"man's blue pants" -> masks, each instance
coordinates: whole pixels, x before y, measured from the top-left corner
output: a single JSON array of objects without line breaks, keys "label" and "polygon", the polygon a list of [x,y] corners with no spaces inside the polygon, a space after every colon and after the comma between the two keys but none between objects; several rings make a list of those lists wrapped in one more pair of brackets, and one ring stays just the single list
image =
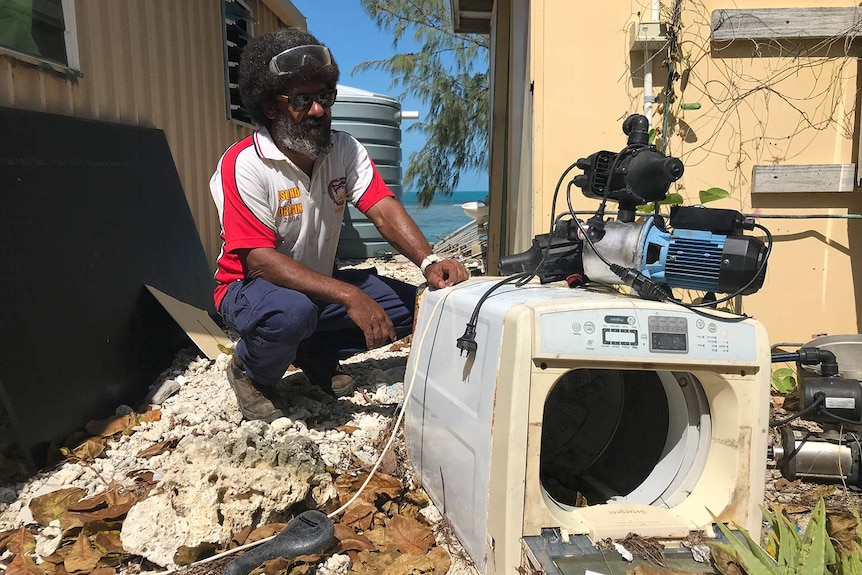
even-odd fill
[{"label": "man's blue pants", "polygon": [[[301,292],[277,286],[261,278],[232,282],[220,306],[220,313],[228,325],[241,336],[234,353],[250,377],[258,384],[273,385],[280,381],[291,364],[308,369],[310,365],[318,372],[334,374],[338,361],[367,350],[364,334],[349,317],[345,307],[337,304],[313,300]],[[416,287],[393,279],[379,276],[375,269],[334,271],[333,278],[355,285],[377,302],[391,319],[399,339],[411,333],[416,295]]]}]

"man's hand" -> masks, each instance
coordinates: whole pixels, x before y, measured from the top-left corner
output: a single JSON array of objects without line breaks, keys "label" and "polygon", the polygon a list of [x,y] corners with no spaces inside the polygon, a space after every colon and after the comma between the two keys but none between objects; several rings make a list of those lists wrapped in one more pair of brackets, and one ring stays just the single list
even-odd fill
[{"label": "man's hand", "polygon": [[451,286],[464,281],[470,277],[469,273],[461,262],[453,259],[446,259],[427,266],[424,273],[428,286],[433,289],[437,289]]},{"label": "man's hand", "polygon": [[381,346],[396,339],[396,333],[392,321],[380,305],[365,293],[358,289],[345,306],[349,316],[364,333],[367,347],[370,350]]}]

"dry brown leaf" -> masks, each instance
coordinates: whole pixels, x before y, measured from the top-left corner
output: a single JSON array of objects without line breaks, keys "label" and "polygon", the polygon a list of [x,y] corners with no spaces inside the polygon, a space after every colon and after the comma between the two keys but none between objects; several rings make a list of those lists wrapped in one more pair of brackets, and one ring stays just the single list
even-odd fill
[{"label": "dry brown leaf", "polygon": [[5,548],[5,540],[10,536],[18,531],[17,529],[12,529],[8,530],[0,531],[0,552]]},{"label": "dry brown leaf", "polygon": [[266,562],[265,562],[250,572],[250,575],[280,575],[286,572],[286,570],[291,566],[291,559],[287,558],[277,558]]},{"label": "dry brown leaf", "polygon": [[385,527],[379,526],[365,532],[364,535],[370,540],[379,548],[385,547]]},{"label": "dry brown leaf", "polygon": [[89,575],[116,575],[116,569],[109,567],[101,567],[91,571]]},{"label": "dry brown leaf", "polygon": [[439,546],[434,548],[429,552],[428,556],[434,564],[434,575],[446,575],[451,565],[451,559],[447,550]]},{"label": "dry brown leaf", "polygon": [[178,444],[179,440],[178,438],[172,438],[170,439],[166,439],[140,451],[137,455],[137,457],[146,458],[162,454],[174,448]]},{"label": "dry brown leaf", "polygon": [[815,502],[822,498],[823,499],[827,499],[834,495],[836,491],[836,485],[825,485],[816,488],[810,492],[805,495],[806,499]]},{"label": "dry brown leaf", "polygon": [[349,435],[351,435],[360,428],[356,426],[346,425],[340,425],[342,426],[338,426],[334,429],[341,431]]},{"label": "dry brown leaf", "polygon": [[412,518],[417,520],[421,523],[428,525],[427,520],[419,513],[419,509],[416,505],[409,503],[405,503],[398,506],[397,514]]},{"label": "dry brown leaf", "polygon": [[250,543],[273,536],[284,530],[287,525],[286,523],[273,523],[261,526],[255,529],[248,535],[246,543]]},{"label": "dry brown leaf", "polygon": [[381,575],[430,575],[434,573],[435,566],[432,560],[426,555],[418,555],[404,554],[397,559],[382,572]]},{"label": "dry brown leaf", "polygon": [[42,569],[34,563],[32,559],[25,555],[18,554],[8,566],[6,566],[6,575],[46,575],[46,571]]},{"label": "dry brown leaf", "polygon": [[63,564],[66,570],[70,572],[85,571],[92,571],[97,565],[102,556],[102,554],[93,548],[88,539],[83,533],[79,533],[78,537],[70,552],[65,558]]},{"label": "dry brown leaf", "polygon": [[378,575],[391,565],[401,556],[400,552],[393,550],[381,552],[362,551],[358,553],[351,569],[351,573],[355,575]]},{"label": "dry brown leaf", "polygon": [[4,539],[0,548],[5,548],[15,554],[24,554],[34,550],[36,545],[34,536],[26,528],[22,527],[16,530],[12,530]]},{"label": "dry brown leaf", "polygon": [[137,470],[131,471],[126,476],[134,480],[146,483],[155,484],[154,477],[154,472],[150,470]]},{"label": "dry brown leaf", "polygon": [[52,521],[61,517],[68,509],[79,501],[84,496],[85,492],[82,488],[72,487],[74,488],[65,488],[35,497],[29,502],[29,508],[35,520],[41,525],[46,526]]},{"label": "dry brown leaf", "polygon": [[408,348],[411,346],[411,342],[412,336],[408,336],[400,340],[393,342],[390,346],[389,350],[392,352],[398,351],[402,349]]},{"label": "dry brown leaf", "polygon": [[8,537],[5,543],[6,548],[13,553],[19,555],[25,554],[35,550],[36,544],[34,535],[25,528],[22,527]]},{"label": "dry brown leaf", "polygon": [[434,543],[434,536],[432,530],[415,520],[397,514],[390,520],[385,529],[385,543],[396,548],[405,553],[417,555],[425,555]]},{"label": "dry brown leaf", "polygon": [[391,475],[397,472],[398,466],[398,456],[395,450],[391,449],[385,451],[383,454],[379,464],[379,472]]},{"label": "dry brown leaf", "polygon": [[109,437],[121,433],[129,433],[139,422],[137,413],[130,413],[129,414],[114,416],[106,419],[90,421],[85,426],[85,430],[92,435],[104,437]]},{"label": "dry brown leaf", "polygon": [[797,488],[802,484],[801,480],[792,481],[792,482],[783,477],[782,477],[775,481],[774,485],[774,489],[778,491],[787,491],[792,490]]},{"label": "dry brown leaf", "polygon": [[252,526],[249,525],[240,531],[233,535],[227,549],[232,549],[244,545],[248,538],[248,537],[252,530]]},{"label": "dry brown leaf", "polygon": [[140,423],[147,422],[151,422],[160,421],[162,417],[162,413],[160,409],[152,409],[138,415],[138,419]]},{"label": "dry brown leaf", "polygon": [[106,446],[104,438],[100,437],[90,437],[85,440],[72,449],[65,447],[60,449],[61,454],[67,459],[71,461],[81,461],[92,462],[103,452]]},{"label": "dry brown leaf", "polygon": [[366,537],[357,533],[349,526],[339,523],[334,526],[335,536],[339,543],[339,548],[341,552],[354,551],[362,551],[367,550],[372,551],[377,550],[377,546]]},{"label": "dry brown leaf", "polygon": [[78,513],[70,512],[66,512],[59,518],[61,531],[64,533],[76,528],[83,527],[84,522]]},{"label": "dry brown leaf", "polygon": [[298,564],[300,565],[295,565],[288,570],[287,575],[307,575],[313,566],[309,564]]},{"label": "dry brown leaf", "polygon": [[293,558],[294,563],[307,563],[309,564],[318,562],[321,558],[321,556],[317,554],[303,554],[305,555],[300,555]]},{"label": "dry brown leaf", "polygon": [[[108,489],[90,498],[80,501],[75,505],[71,507],[64,517],[68,519],[75,518],[83,524],[89,522],[116,519],[124,516],[139,499],[135,493],[122,489],[118,484],[112,484]],[[60,519],[62,525],[63,517]]]},{"label": "dry brown leaf", "polygon": [[375,508],[369,504],[359,503],[350,507],[344,514],[341,522],[348,526],[363,531],[370,529],[372,524]]},{"label": "dry brown leaf", "polygon": [[392,517],[398,514],[398,503],[394,501],[390,500],[382,504],[380,510],[388,516]]},{"label": "dry brown leaf", "polygon": [[408,492],[404,495],[404,501],[413,504],[420,508],[424,508],[430,504],[430,500],[426,493],[419,489],[415,489]]},{"label": "dry brown leaf", "polygon": [[236,533],[230,538],[230,542],[227,547],[228,549],[232,549],[235,547],[239,547],[246,544],[244,542],[248,541],[248,537],[251,532],[251,524]]},{"label": "dry brown leaf", "polygon": [[712,553],[713,560],[718,571],[724,575],[747,575],[738,558],[735,553],[731,554],[727,552],[723,549],[718,547],[710,546]]},{"label": "dry brown leaf", "polygon": [[55,566],[63,563],[64,558],[60,553],[56,552],[48,556],[42,557],[43,561],[55,565]]},{"label": "dry brown leaf", "polygon": [[[382,494],[388,499],[393,499],[397,498],[401,491],[402,487],[399,480],[391,476],[377,472],[371,479],[364,491],[360,495],[359,499],[373,505]],[[369,474],[363,473],[355,477],[345,474],[340,475],[335,482],[335,487],[339,494],[339,498],[342,505],[348,501],[360,488]]]},{"label": "dry brown leaf", "polygon": [[110,531],[101,531],[96,534],[93,541],[95,548],[103,554],[118,554],[125,553],[121,539],[120,531],[116,530]]},{"label": "dry brown leaf", "polygon": [[829,512],[826,517],[827,531],[831,539],[839,543],[840,551],[848,555],[852,553],[856,547],[856,534],[858,522],[854,516],[847,514],[835,512]]},{"label": "dry brown leaf", "polygon": [[811,507],[788,504],[783,504],[775,503],[771,505],[773,511],[778,512],[782,512],[786,514],[792,514],[807,513],[812,511]]},{"label": "dry brown leaf", "polygon": [[217,544],[208,542],[203,542],[194,546],[181,545],[177,550],[174,555],[173,561],[178,565],[189,565],[201,559],[212,556],[216,552]]}]

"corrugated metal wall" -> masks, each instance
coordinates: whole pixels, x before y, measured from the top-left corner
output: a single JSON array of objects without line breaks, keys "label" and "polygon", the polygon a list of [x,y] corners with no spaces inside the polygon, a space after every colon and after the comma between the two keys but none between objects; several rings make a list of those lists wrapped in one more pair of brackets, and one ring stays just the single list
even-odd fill
[{"label": "corrugated metal wall", "polygon": [[[36,110],[101,120],[159,128],[165,131],[184,190],[210,262],[214,262],[220,248],[218,219],[209,194],[208,181],[222,152],[232,143],[250,132],[248,128],[226,119],[222,37],[221,1],[215,0],[76,0],[76,12],[81,78],[69,79],[55,72],[40,69],[0,54],[0,106]],[[256,35],[290,25],[306,27],[304,20],[282,23],[262,0],[247,0],[254,12]]]}]

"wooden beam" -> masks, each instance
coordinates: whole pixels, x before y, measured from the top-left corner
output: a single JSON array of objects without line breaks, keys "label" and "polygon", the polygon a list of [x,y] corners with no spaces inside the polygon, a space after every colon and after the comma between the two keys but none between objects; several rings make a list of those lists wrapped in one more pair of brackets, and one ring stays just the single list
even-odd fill
[{"label": "wooden beam", "polygon": [[814,164],[810,165],[754,165],[751,193],[776,193],[851,192],[855,190],[856,164]]},{"label": "wooden beam", "polygon": [[822,39],[829,38],[844,39],[857,36],[862,30],[862,11],[857,7],[826,7],[822,8],[730,9],[720,9],[712,12],[712,41],[730,41],[740,39],[760,40],[781,39]]}]

